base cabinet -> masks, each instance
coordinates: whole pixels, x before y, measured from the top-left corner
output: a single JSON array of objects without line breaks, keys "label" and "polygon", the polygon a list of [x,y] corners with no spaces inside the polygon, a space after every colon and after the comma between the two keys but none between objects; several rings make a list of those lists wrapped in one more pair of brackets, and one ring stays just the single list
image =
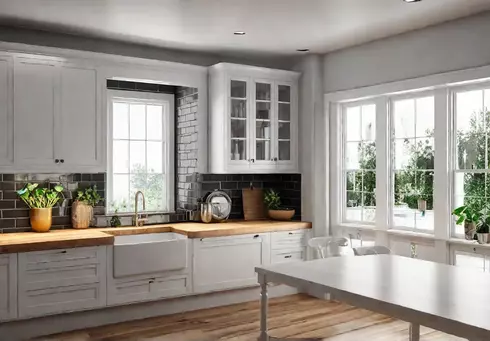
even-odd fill
[{"label": "base cabinet", "polygon": [[6,255],[0,255],[0,321],[4,321],[14,319],[17,317],[17,254],[8,254]]},{"label": "base cabinet", "polygon": [[195,239],[193,247],[193,287],[195,293],[199,293],[255,286],[257,285],[257,278],[254,267],[270,264],[270,233],[225,237]]},{"label": "base cabinet", "polygon": [[157,300],[167,298],[182,296],[191,293],[191,283],[188,267],[184,269],[175,271],[169,271],[161,273],[152,273],[134,276],[114,277],[114,247],[110,246],[107,249],[108,272],[107,275],[107,304],[110,306]]},{"label": "base cabinet", "polygon": [[88,309],[100,308],[106,305],[106,246],[91,247],[23,253],[19,254],[18,290],[19,318],[25,318],[70,312]]}]

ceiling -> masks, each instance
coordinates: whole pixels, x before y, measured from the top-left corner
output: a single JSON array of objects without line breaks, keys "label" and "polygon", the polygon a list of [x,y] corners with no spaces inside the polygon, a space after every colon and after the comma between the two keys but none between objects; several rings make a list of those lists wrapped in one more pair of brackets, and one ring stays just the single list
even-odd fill
[{"label": "ceiling", "polygon": [[[308,48],[315,53],[324,53],[477,13],[490,9],[490,0],[425,0],[414,3],[406,3],[401,0],[0,0],[0,23],[44,30],[92,37],[113,39],[175,49],[239,55],[241,53],[263,55],[296,55],[296,49]],[[233,31],[246,31],[246,36],[234,36]]]}]

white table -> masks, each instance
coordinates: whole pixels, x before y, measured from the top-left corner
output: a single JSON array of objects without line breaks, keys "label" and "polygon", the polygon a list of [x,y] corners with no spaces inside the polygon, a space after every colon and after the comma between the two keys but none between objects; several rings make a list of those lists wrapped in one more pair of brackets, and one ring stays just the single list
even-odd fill
[{"label": "white table", "polygon": [[469,269],[431,262],[391,255],[372,255],[359,257],[350,256],[322,259],[305,262],[286,263],[256,268],[261,288],[261,328],[260,341],[270,341],[267,330],[267,283],[273,282],[285,284],[313,294],[318,297],[322,297],[327,293],[331,293],[337,299],[351,305],[410,322],[410,341],[419,341],[420,325],[475,341],[490,340],[490,275]]}]

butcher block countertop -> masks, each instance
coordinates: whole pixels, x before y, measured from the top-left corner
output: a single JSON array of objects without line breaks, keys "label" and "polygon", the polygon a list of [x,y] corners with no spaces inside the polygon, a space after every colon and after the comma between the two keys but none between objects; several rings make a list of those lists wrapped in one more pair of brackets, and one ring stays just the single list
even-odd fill
[{"label": "butcher block countertop", "polygon": [[190,238],[205,238],[271,232],[288,231],[302,229],[311,229],[312,225],[310,222],[290,221],[283,222],[277,221],[229,221],[221,223],[213,223],[207,224],[195,222],[153,225],[138,227],[100,228],[53,230],[47,233],[25,232],[0,234],[0,254],[5,253],[11,253],[82,247],[114,244],[114,236],[153,233],[173,232],[186,235]]}]

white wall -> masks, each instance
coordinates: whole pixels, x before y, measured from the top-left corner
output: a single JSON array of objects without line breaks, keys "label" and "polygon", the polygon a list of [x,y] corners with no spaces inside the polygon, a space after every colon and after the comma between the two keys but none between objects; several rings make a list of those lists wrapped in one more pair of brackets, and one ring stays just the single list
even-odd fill
[{"label": "white wall", "polygon": [[326,123],[323,111],[322,57],[318,55],[308,55],[300,60],[294,70],[302,73],[299,82],[299,162],[302,175],[302,219],[313,222],[314,234],[318,236],[328,234],[328,213],[325,209],[328,205],[325,200],[327,177],[316,178],[315,174],[324,174],[328,168],[327,148]]},{"label": "white wall", "polygon": [[365,44],[331,53],[324,56],[324,89],[326,93],[418,77],[445,72],[471,68],[490,64],[490,45],[488,41],[490,30],[490,11],[478,15],[457,20]]}]

